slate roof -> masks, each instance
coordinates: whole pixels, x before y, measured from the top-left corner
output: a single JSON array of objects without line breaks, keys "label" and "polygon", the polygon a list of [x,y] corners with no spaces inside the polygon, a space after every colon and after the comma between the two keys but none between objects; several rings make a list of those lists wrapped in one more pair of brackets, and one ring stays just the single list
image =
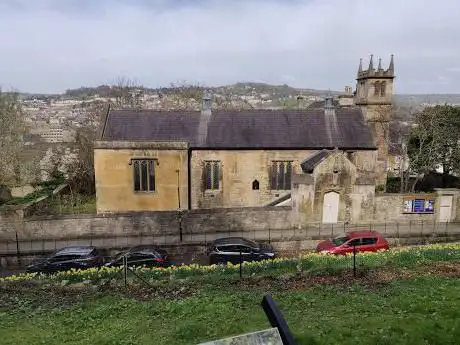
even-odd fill
[{"label": "slate roof", "polygon": [[[324,101],[322,100],[318,101],[315,101],[308,105],[307,109],[316,108],[324,108]],[[335,107],[339,107],[340,105],[339,101],[337,99],[333,99],[333,104]]]},{"label": "slate roof", "polygon": [[[333,115],[320,108],[313,109],[252,110],[232,111],[212,111],[210,117],[203,116],[200,111],[155,111],[111,110],[108,114],[100,139],[104,141],[187,141],[192,148],[234,149],[243,148],[278,148],[282,149],[295,148],[342,148],[375,149],[375,145],[370,131],[359,108],[337,108]],[[200,121],[205,124],[204,139],[203,133],[199,134]]]},{"label": "slate roof", "polygon": [[303,172],[306,173],[311,173],[315,168],[318,165],[332,153],[332,151],[328,150],[322,150],[312,154],[303,161],[300,163]]}]

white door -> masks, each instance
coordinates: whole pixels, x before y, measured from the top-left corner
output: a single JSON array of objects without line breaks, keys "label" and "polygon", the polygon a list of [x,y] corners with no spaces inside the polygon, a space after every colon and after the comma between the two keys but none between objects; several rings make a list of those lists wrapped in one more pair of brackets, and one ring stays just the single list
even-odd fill
[{"label": "white door", "polygon": [[439,221],[442,222],[447,222],[451,220],[452,210],[453,196],[451,195],[444,195],[440,197],[439,217]]},{"label": "white door", "polygon": [[334,192],[329,192],[324,195],[323,210],[322,222],[325,223],[337,223],[338,219],[339,207],[339,199],[340,197],[338,193]]}]

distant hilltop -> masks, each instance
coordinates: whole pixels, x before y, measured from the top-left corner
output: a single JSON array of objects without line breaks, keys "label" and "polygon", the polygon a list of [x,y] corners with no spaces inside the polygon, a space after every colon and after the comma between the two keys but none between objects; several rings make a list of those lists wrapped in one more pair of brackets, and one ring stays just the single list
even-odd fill
[{"label": "distant hilltop", "polygon": [[[330,90],[322,90],[306,88],[298,88],[292,87],[286,84],[280,85],[273,85],[264,83],[250,82],[240,82],[236,84],[212,87],[207,87],[199,85],[172,85],[168,87],[156,88],[149,88],[129,83],[122,85],[102,85],[95,87],[82,87],[75,89],[70,89],[61,94],[34,94],[22,93],[23,100],[38,99],[74,99],[83,100],[95,97],[108,98],[115,97],[120,87],[133,89],[146,94],[171,95],[179,94],[186,98],[199,100],[205,88],[206,89],[221,97],[239,98],[246,99],[256,98],[262,100],[266,106],[290,106],[294,104],[297,96],[300,95],[308,97],[311,102],[323,97],[329,92],[333,95],[337,96],[343,93],[342,91]],[[395,94],[394,99],[395,103],[402,106],[418,106],[449,103],[448,104],[460,105],[460,94]]]}]

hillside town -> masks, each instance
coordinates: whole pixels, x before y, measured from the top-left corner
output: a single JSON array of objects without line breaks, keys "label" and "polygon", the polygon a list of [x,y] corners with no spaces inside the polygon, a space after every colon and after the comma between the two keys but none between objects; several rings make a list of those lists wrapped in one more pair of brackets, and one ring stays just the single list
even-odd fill
[{"label": "hillside town", "polygon": [[[70,90],[64,95],[25,95],[22,102],[25,115],[25,120],[29,127],[27,138],[29,142],[40,141],[51,143],[64,143],[73,142],[75,130],[88,120],[88,113],[94,110],[94,105],[105,105],[116,102],[115,97],[97,95],[98,88],[94,88],[91,96],[78,94],[78,90]],[[302,95],[306,106],[307,105],[324,98],[318,91],[316,95],[309,94],[303,95],[301,91],[288,86],[280,87],[263,84],[258,85],[244,84],[235,85],[212,88],[216,108],[233,108],[272,109],[297,106],[296,96]],[[186,86],[165,88],[163,92],[144,88],[132,87],[132,92],[136,94],[137,101],[143,109],[161,110],[168,109],[198,110],[201,104],[199,92],[203,87]],[[193,92],[183,93],[184,89],[197,89]],[[110,87],[105,86],[105,93],[110,92]]]},{"label": "hillside town", "polygon": [[[76,132],[83,126],[98,126],[97,118],[108,104],[117,102],[116,97],[110,96],[110,86],[103,86],[96,88],[81,88],[91,90],[90,97],[79,90],[70,90],[62,95],[23,95],[22,100],[26,130],[24,137],[25,148],[21,154],[24,160],[28,160],[32,155],[36,160],[38,152],[40,172],[31,173],[24,173],[21,182],[26,184],[34,181],[37,177],[42,180],[47,179],[54,160],[62,158],[68,165],[75,157],[74,145]],[[213,88],[216,108],[251,109],[274,109],[284,107],[294,107],[298,105],[297,96],[303,92],[287,86],[280,87],[261,84],[239,84],[230,86]],[[186,86],[174,86],[160,90],[153,90],[134,86],[129,88],[135,95],[136,101],[140,108],[159,110],[170,109],[195,110],[200,108],[200,87]],[[302,97],[303,101],[307,105],[323,98],[319,92],[315,94],[308,94]],[[97,95],[98,89],[103,89],[103,95]],[[61,168],[65,170],[64,164]],[[116,89],[117,85],[111,88]]]}]

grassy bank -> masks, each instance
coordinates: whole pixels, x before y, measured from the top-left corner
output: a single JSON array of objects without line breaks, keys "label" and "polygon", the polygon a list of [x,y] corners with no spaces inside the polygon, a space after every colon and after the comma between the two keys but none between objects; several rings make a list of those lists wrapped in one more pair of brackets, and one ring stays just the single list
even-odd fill
[{"label": "grassy bank", "polygon": [[269,324],[260,306],[260,301],[265,293],[270,293],[274,297],[300,344],[457,344],[460,333],[460,302],[458,295],[460,279],[429,275],[409,280],[397,279],[378,285],[365,286],[353,283],[345,286],[320,284],[305,288],[295,288],[282,283],[273,285],[259,284],[242,285],[235,281],[229,284],[206,285],[185,289],[184,285],[177,290],[182,292],[175,297],[153,296],[140,300],[129,294],[123,296],[102,294],[86,297],[74,297],[78,294],[57,297],[42,295],[47,300],[41,303],[38,309],[33,297],[15,297],[16,305],[2,308],[0,322],[2,344],[169,344],[196,344],[203,341],[269,328]]},{"label": "grassy bank", "polygon": [[244,264],[244,276],[240,279],[238,266],[183,266],[164,269],[141,269],[136,272],[144,278],[143,282],[131,276],[126,287],[121,277],[108,279],[118,272],[110,269],[60,273],[52,277],[23,275],[3,279],[0,283],[0,344],[196,344],[210,340],[268,328],[269,324],[259,304],[265,294],[272,295],[282,311],[292,331],[300,344],[457,344],[460,333],[460,245],[432,245],[422,247],[358,255],[359,275],[354,278],[351,266],[352,258],[313,254],[296,258]]}]

